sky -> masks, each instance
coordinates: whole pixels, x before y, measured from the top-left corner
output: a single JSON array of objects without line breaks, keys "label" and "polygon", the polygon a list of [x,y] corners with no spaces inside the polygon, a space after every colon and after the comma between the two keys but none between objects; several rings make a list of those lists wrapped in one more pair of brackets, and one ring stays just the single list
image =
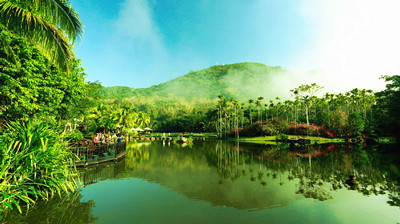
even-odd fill
[{"label": "sky", "polygon": [[[400,1],[393,0],[253,0],[101,0],[71,0],[72,7],[77,11],[84,26],[85,33],[82,39],[76,43],[74,51],[77,57],[81,59],[89,81],[99,81],[105,86],[127,86],[137,88],[149,87],[183,75],[192,70],[198,70],[218,64],[227,64],[243,62],[258,62],[273,66],[279,66],[299,73],[291,81],[300,84],[316,83],[325,86],[329,92],[347,91],[353,88],[380,90],[384,88],[384,81],[378,78],[383,75],[396,75],[400,70],[400,15],[397,11],[400,7]],[[313,71],[312,76],[306,71]]]}]

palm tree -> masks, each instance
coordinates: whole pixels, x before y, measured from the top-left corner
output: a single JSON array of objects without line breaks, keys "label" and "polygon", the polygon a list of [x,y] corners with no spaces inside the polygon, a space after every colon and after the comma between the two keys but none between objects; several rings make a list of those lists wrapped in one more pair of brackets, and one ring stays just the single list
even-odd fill
[{"label": "palm tree", "polygon": [[253,99],[249,99],[248,101],[249,105],[249,110],[250,122],[252,125],[252,114],[251,109],[252,105],[254,102],[254,100]]},{"label": "palm tree", "polygon": [[135,109],[132,108],[127,105],[125,105],[119,110],[118,114],[119,118],[119,122],[122,126],[127,128],[132,127],[135,125],[138,119],[138,114]]},{"label": "palm tree", "polygon": [[[259,118],[257,119],[261,120],[262,123],[262,109],[260,112],[260,107],[262,106],[262,102],[264,98],[265,97],[260,96],[259,98],[258,96],[258,102],[259,100],[260,104],[258,108],[258,114]],[[261,116],[260,114],[261,111]]]},{"label": "palm tree", "polygon": [[2,23],[11,31],[32,41],[50,61],[54,62],[59,68],[67,70],[69,61],[73,58],[73,54],[71,48],[77,39],[83,35],[83,26],[75,10],[71,8],[69,0],[0,0],[0,23]]}]

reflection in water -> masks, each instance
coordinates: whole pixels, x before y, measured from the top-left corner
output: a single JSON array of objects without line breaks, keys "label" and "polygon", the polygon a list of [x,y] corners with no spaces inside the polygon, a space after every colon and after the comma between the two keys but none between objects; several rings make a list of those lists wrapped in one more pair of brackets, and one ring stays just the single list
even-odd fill
[{"label": "reflection in water", "polygon": [[[97,216],[108,216],[105,211],[112,210],[105,201],[120,198],[113,204],[118,217],[126,216],[126,219],[147,220],[148,216],[139,217],[141,213],[133,213],[147,204],[159,205],[165,196],[171,206],[157,208],[162,214],[170,212],[172,206],[182,206],[182,214],[186,214],[183,207],[198,206],[193,204],[173,204],[174,201],[182,203],[179,197],[168,198],[172,195],[159,190],[167,188],[184,196],[194,203],[198,201],[205,202],[214,208],[227,207],[234,208],[238,211],[265,211],[269,209],[282,208],[304,203],[305,198],[311,198],[322,203],[333,201],[337,204],[341,202],[349,202],[354,199],[367,198],[363,195],[382,195],[386,197],[375,197],[389,206],[400,206],[400,190],[399,155],[378,153],[383,150],[366,149],[356,145],[334,144],[307,146],[292,151],[285,145],[258,145],[220,141],[198,141],[191,145],[174,144],[167,141],[155,142],[131,142],[127,147],[126,158],[118,162],[88,168],[80,171],[82,186],[81,192],[77,192],[63,199],[55,199],[39,204],[29,211],[29,217],[9,214],[7,218],[9,223],[21,222],[34,223],[39,220],[46,223],[89,223],[97,221]],[[149,188],[149,194],[144,196],[142,203],[137,196],[137,188],[142,192]],[[84,202],[81,193],[90,199],[95,199]],[[108,192],[108,196],[99,194],[98,191]],[[158,195],[155,201],[151,201],[152,195]],[[104,189],[118,189],[123,193]],[[327,208],[325,216],[331,216]],[[220,217],[221,213],[216,212],[215,217]],[[138,206],[133,210],[129,210],[133,205]],[[127,214],[117,213],[128,210]],[[349,181],[351,175],[356,178]],[[370,207],[376,206],[370,202]],[[333,222],[340,222],[334,218]],[[304,209],[300,205],[298,209]],[[95,208],[95,203],[99,205]]]},{"label": "reflection in water", "polygon": [[[233,182],[247,180],[266,187],[270,181],[285,189],[285,183],[294,182],[290,185],[295,187],[294,193],[302,195],[307,198],[313,198],[321,201],[332,199],[332,193],[340,189],[346,188],[350,190],[355,190],[365,195],[376,195],[389,193],[389,205],[399,204],[399,173],[393,156],[381,154],[374,150],[365,149],[357,145],[333,144],[309,146],[291,152],[287,147],[279,145],[261,146],[248,144],[239,146],[239,143],[218,141],[213,143],[207,142],[197,142],[195,150],[178,150],[183,146],[175,145],[167,151],[164,150],[165,144],[159,147],[152,145],[144,145],[138,142],[132,145],[133,150],[127,157],[127,168],[136,168],[129,174],[162,184],[172,189],[183,193],[198,200],[207,200],[219,205],[222,199],[219,195],[211,199],[206,199],[204,195],[215,195],[211,192],[205,192],[206,186],[200,191],[191,191],[191,184],[184,182],[191,182],[190,178],[185,180],[186,173],[183,169],[205,169],[210,166],[218,176],[217,184],[221,185],[228,181]],[[213,178],[209,176],[207,181],[202,182],[192,181],[197,185],[208,185]],[[253,188],[249,188],[247,193],[260,193]],[[356,177],[357,181],[348,181],[350,176]],[[253,206],[246,207],[234,206],[238,208],[252,208]],[[138,161],[145,164],[138,166]],[[219,189],[223,191],[230,191],[225,189]],[[227,206],[233,206],[228,202]],[[156,174],[161,173],[162,177]],[[207,161],[202,161],[203,157]],[[270,206],[260,206],[265,208]],[[216,145],[211,148],[212,144]]]},{"label": "reflection in water", "polygon": [[[356,145],[334,144],[307,146],[294,152],[284,145],[275,145],[265,146],[219,141],[214,142],[196,142],[194,149],[179,145],[172,145],[168,146],[162,142],[149,144],[139,143],[131,143],[131,151],[127,154],[126,163],[126,176],[138,177],[161,184],[175,191],[185,194],[187,197],[210,202],[215,205],[229,206],[241,209],[259,208],[266,208],[279,205],[283,206],[292,201],[298,200],[293,193],[322,201],[333,198],[332,193],[341,189],[355,190],[365,195],[389,194],[390,204],[396,204],[398,197],[399,174],[394,161],[395,157],[378,153],[373,150],[369,150]],[[357,177],[358,184],[345,184],[350,175]]]},{"label": "reflection in water", "polygon": [[44,201],[36,203],[34,207],[30,208],[26,215],[22,215],[17,212],[18,211],[10,212],[4,216],[4,223],[46,223],[50,224],[57,223],[93,223],[98,219],[92,215],[92,209],[95,207],[93,199],[87,202],[82,202],[82,196],[80,191],[76,191],[69,195],[70,196],[64,195],[61,197],[56,197],[52,198],[48,201]]}]

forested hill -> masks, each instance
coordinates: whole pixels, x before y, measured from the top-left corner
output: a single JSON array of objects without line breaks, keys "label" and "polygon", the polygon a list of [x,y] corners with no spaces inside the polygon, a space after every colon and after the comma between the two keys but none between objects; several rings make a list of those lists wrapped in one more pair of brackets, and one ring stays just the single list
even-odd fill
[{"label": "forested hill", "polygon": [[261,96],[268,97],[273,97],[287,93],[282,91],[282,86],[277,84],[278,77],[286,76],[290,72],[280,67],[275,66],[270,66],[259,63],[238,63],[226,65],[218,65],[198,71],[191,71],[187,74],[163,83],[146,88],[141,88],[137,89],[128,87],[119,86],[102,88],[100,94],[107,99],[152,97],[163,98],[183,98],[187,100],[206,99],[214,99],[221,95],[227,98],[232,97],[240,100],[244,100]]}]

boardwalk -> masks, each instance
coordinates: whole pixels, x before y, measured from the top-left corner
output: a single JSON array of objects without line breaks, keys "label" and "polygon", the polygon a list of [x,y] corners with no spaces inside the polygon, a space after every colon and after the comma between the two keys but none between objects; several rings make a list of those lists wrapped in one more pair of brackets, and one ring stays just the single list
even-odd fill
[{"label": "boardwalk", "polygon": [[117,159],[124,157],[126,153],[126,143],[119,144],[96,145],[91,145],[83,147],[74,147],[70,150],[76,155],[75,160],[75,164],[77,167],[97,164],[109,161],[119,160]]}]

